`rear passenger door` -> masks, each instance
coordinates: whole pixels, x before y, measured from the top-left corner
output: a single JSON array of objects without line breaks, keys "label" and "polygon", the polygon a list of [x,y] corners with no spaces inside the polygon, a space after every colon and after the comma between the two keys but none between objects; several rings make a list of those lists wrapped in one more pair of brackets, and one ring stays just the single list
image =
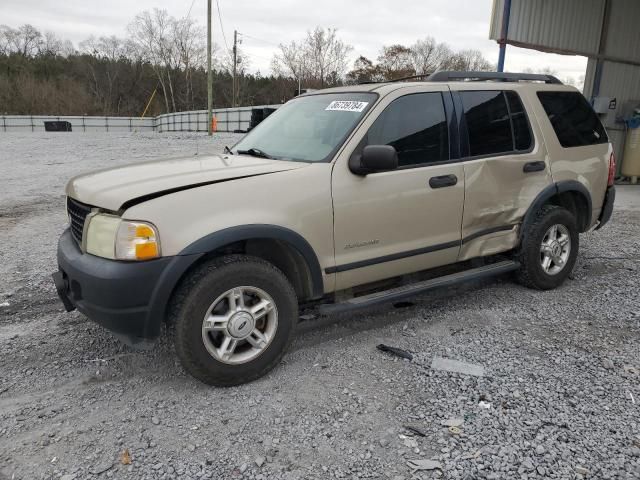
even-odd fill
[{"label": "rear passenger door", "polygon": [[517,227],[529,207],[540,192],[552,182],[546,151],[536,119],[527,114],[525,106],[528,99],[523,99],[516,89],[477,90],[470,85],[461,85],[453,95],[459,120],[460,144],[465,180],[465,203],[462,224],[462,245],[458,259],[462,260],[506,251],[516,246],[518,240]]}]

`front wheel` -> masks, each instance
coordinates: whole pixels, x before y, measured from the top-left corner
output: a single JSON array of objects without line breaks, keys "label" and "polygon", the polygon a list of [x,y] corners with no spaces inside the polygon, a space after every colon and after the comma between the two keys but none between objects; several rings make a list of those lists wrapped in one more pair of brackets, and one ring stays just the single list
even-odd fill
[{"label": "front wheel", "polygon": [[524,229],[522,241],[517,258],[521,265],[517,275],[518,281],[527,287],[544,290],[556,288],[561,285],[570,274],[575,264],[579,247],[579,235],[574,216],[567,210],[561,207],[553,205],[545,205],[537,214],[533,222]]},{"label": "front wheel", "polygon": [[245,383],[261,377],[273,368],[281,359],[291,339],[297,320],[298,310],[295,292],[283,273],[271,264],[258,258],[241,255],[230,255],[215,259],[199,268],[184,281],[173,302],[171,321],[175,323],[175,341],[176,351],[183,366],[191,375],[208,384],[218,386],[230,386]]}]

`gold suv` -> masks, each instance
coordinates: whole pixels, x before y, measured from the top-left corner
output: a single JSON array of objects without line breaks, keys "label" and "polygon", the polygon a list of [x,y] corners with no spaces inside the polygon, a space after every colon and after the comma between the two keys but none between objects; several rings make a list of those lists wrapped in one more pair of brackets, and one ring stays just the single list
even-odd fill
[{"label": "gold suv", "polygon": [[67,310],[76,309],[132,344],[145,344],[159,337],[164,322],[173,324],[176,350],[187,372],[208,384],[226,386],[250,381],[264,375],[279,362],[293,334],[301,307],[325,313],[371,306],[462,281],[514,271],[521,284],[544,290],[560,286],[575,265],[580,234],[607,222],[613,210],[615,162],[607,134],[588,102],[578,91],[547,75],[464,72],[439,72],[422,81],[404,81],[350,86],[319,91],[292,99],[223,154],[154,161],[100,171],[72,179],[67,186],[67,204],[70,226],[60,237],[55,285]]}]

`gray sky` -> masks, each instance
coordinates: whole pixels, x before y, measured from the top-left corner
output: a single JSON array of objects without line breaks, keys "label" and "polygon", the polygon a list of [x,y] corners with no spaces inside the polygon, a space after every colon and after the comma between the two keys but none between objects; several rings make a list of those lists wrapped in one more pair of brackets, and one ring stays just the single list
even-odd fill
[{"label": "gray sky", "polygon": [[[279,43],[285,43],[303,38],[306,31],[317,25],[338,28],[341,39],[354,46],[353,59],[361,54],[375,60],[382,45],[399,43],[409,45],[419,38],[430,36],[441,42],[446,42],[456,49],[473,48],[481,50],[490,61],[497,63],[498,48],[496,43],[488,39],[492,0],[325,0],[321,1],[301,0],[219,0],[227,43],[231,45],[234,28],[244,34],[242,48],[247,53],[251,71],[269,72],[270,60]],[[186,16],[193,0],[114,0],[106,1],[84,0],[0,0],[0,23],[15,27],[28,22],[42,31],[50,30],[76,44],[92,35],[125,35],[127,25],[138,12],[156,7],[168,10],[171,15],[178,17]],[[586,67],[586,58],[547,54],[508,46],[506,61],[506,70],[517,71],[525,68],[540,69],[549,67],[558,73],[561,78],[569,77],[580,78]],[[190,15],[206,26],[206,0],[195,0]],[[224,48],[224,41],[217,18],[214,28],[215,42]]]}]

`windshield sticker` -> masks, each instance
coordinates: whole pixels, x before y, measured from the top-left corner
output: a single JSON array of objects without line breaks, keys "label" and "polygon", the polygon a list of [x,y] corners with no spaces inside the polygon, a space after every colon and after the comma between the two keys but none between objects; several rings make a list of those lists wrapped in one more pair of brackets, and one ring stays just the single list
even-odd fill
[{"label": "windshield sticker", "polygon": [[365,109],[369,102],[355,101],[333,101],[324,109],[327,111],[336,111],[357,112],[361,112]]}]

